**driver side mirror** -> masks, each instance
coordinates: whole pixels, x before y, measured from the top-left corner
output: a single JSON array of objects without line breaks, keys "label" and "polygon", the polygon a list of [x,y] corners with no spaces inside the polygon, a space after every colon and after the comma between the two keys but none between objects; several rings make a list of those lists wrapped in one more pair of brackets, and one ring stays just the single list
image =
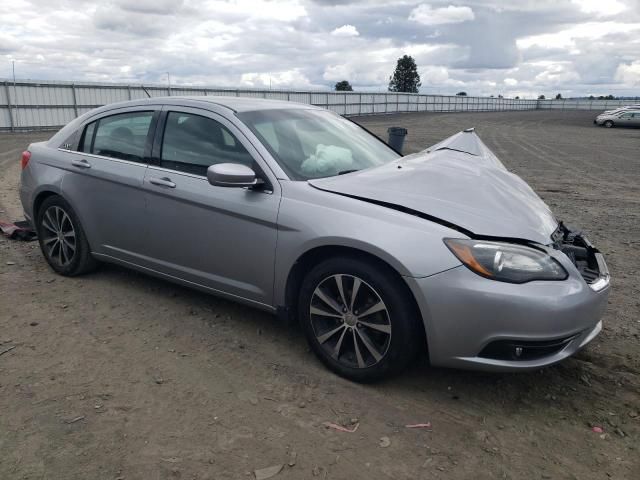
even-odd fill
[{"label": "driver side mirror", "polygon": [[255,172],[249,167],[245,165],[236,163],[222,163],[209,166],[207,170],[207,178],[210,184],[214,186],[242,188],[255,186],[258,182]]}]

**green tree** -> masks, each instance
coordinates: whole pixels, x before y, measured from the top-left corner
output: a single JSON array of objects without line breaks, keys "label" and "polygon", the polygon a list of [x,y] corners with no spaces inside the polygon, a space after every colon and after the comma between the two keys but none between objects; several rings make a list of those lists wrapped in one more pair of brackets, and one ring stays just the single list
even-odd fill
[{"label": "green tree", "polygon": [[335,91],[353,91],[353,89],[349,82],[347,80],[343,80],[336,83],[334,87]]},{"label": "green tree", "polygon": [[461,92],[456,93],[456,96],[467,96],[467,92],[463,91],[459,91]]},{"label": "green tree", "polygon": [[544,100],[546,98],[545,95],[539,95],[538,100]]},{"label": "green tree", "polygon": [[388,89],[391,92],[399,92],[418,93],[418,90],[421,85],[420,77],[417,71],[417,66],[414,60],[411,56],[405,55],[398,59],[396,68],[393,75],[390,78]]},{"label": "green tree", "polygon": [[558,93],[555,98],[557,100],[559,100],[563,98],[561,94],[559,93]]},{"label": "green tree", "polygon": [[521,98],[518,96],[515,97],[516,101],[517,100]]}]

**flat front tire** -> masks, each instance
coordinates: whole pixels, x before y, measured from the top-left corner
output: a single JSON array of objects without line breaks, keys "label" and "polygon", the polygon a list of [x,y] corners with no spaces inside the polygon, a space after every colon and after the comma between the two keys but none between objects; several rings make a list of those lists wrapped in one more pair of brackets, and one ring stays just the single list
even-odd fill
[{"label": "flat front tire", "polygon": [[339,375],[358,382],[371,382],[399,373],[414,359],[420,342],[425,340],[420,333],[419,320],[413,300],[399,275],[389,267],[365,259],[345,257],[337,257],[323,261],[310,270],[303,280],[299,297],[298,314],[301,324],[311,348],[326,366]]},{"label": "flat front tire", "polygon": [[96,268],[97,262],[93,257],[83,229],[77,216],[69,204],[62,197],[55,195],[46,198],[38,210],[36,218],[36,228],[41,249],[46,260],[53,270],[64,276],[74,276],[86,273]]}]

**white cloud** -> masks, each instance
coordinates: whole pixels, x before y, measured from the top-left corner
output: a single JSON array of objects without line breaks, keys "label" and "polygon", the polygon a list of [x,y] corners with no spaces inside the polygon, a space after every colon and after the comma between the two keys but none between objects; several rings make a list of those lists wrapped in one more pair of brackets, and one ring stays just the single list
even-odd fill
[{"label": "white cloud", "polygon": [[459,23],[467,21],[474,20],[475,16],[473,10],[467,6],[456,6],[450,5],[446,7],[434,8],[427,4],[421,4],[412,10],[409,16],[409,20],[417,22],[428,26],[447,24]]},{"label": "white cloud", "polygon": [[630,87],[640,87],[640,61],[633,61],[632,63],[626,64],[624,63],[619,65],[616,71],[615,75],[615,79],[620,82]]},{"label": "white cloud", "polygon": [[504,84],[508,86],[515,86],[519,83],[517,79],[511,78],[505,78],[504,80]]},{"label": "white cloud", "polygon": [[334,36],[346,37],[350,37],[359,36],[359,33],[355,26],[347,24],[335,29],[330,34]]},{"label": "white cloud", "polygon": [[580,79],[579,74],[573,70],[570,62],[550,62],[545,69],[534,78],[536,82],[547,85],[550,87],[556,87],[562,84],[578,83]]},{"label": "white cloud", "polygon": [[572,0],[572,3],[577,5],[582,12],[589,14],[595,14],[599,16],[610,16],[619,14],[627,9],[626,5],[618,0]]},{"label": "white cloud", "polygon": [[536,35],[519,38],[516,43],[519,48],[524,49],[534,46],[539,46],[547,48],[564,48],[575,47],[577,42],[586,39],[598,39],[610,35],[633,32],[640,29],[640,23],[627,23],[608,21],[606,22],[590,22],[578,24],[567,29],[553,33]]},{"label": "white cloud", "polygon": [[449,74],[448,69],[442,66],[430,66],[423,68],[419,69],[419,74],[421,78],[422,83],[425,87],[429,85],[441,85],[449,80]]},{"label": "white cloud", "polygon": [[318,85],[313,85],[305,75],[298,69],[292,69],[292,70],[269,73],[246,73],[241,75],[241,83],[246,86],[254,88],[295,88],[318,88]]}]

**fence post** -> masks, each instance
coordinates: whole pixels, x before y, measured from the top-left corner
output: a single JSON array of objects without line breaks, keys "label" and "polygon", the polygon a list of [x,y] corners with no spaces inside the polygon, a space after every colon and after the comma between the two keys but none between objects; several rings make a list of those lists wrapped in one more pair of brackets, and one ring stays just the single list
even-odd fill
[{"label": "fence post", "polygon": [[128,95],[128,100],[132,100],[132,95],[131,86],[129,85],[127,85]]},{"label": "fence post", "polygon": [[15,128],[14,123],[14,114],[10,97],[10,93],[7,80],[4,82],[5,86],[5,91],[7,99],[7,106],[9,115],[10,125],[10,130],[13,132]]},{"label": "fence post", "polygon": [[78,116],[78,112],[77,99],[76,95],[75,84],[71,84],[73,103],[74,112],[76,119]]}]

